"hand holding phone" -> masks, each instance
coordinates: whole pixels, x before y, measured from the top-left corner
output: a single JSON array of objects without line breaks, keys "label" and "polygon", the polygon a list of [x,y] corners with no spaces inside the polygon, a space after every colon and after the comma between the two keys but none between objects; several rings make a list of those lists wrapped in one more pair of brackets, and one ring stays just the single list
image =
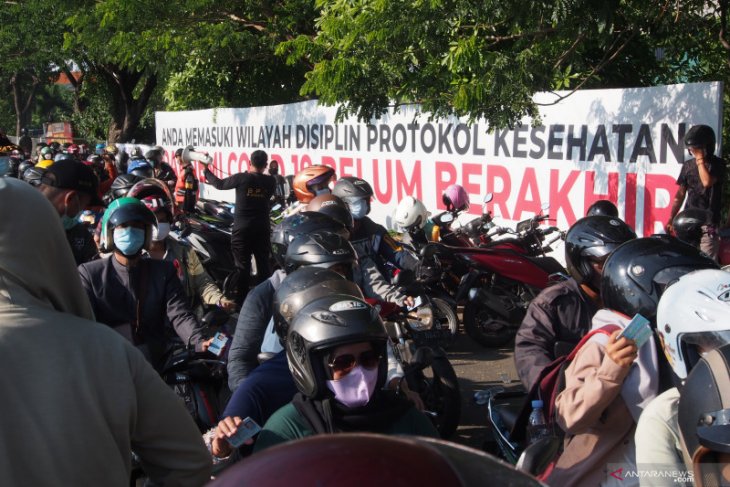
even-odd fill
[{"label": "hand holding phone", "polygon": [[229,340],[229,339],[224,333],[218,332],[214,337],[213,341],[209,345],[208,351],[218,356],[222,354],[225,347]]}]

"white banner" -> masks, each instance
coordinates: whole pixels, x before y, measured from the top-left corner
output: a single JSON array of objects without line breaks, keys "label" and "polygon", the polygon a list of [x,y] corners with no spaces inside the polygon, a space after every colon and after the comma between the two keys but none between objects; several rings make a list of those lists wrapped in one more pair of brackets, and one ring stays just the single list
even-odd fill
[{"label": "white banner", "polygon": [[[247,169],[251,151],[261,148],[280,164],[282,174],[292,174],[314,163],[334,166],[338,177],[357,176],[369,181],[376,193],[371,218],[388,226],[397,203],[407,194],[420,198],[432,212],[442,211],[441,193],[452,182],[463,185],[471,197],[470,217],[481,213],[482,196],[491,191],[495,196],[489,207],[501,224],[522,220],[539,212],[542,203],[550,203],[550,213],[565,230],[598,198],[616,201],[623,219],[644,236],[660,230],[667,221],[680,167],[687,154],[682,142],[685,133],[694,124],[707,124],[721,135],[722,85],[718,82],[664,86],[649,88],[578,91],[561,100],[567,93],[539,93],[534,98],[540,105],[541,125],[525,119],[519,128],[491,132],[483,121],[470,125],[462,118],[428,121],[428,114],[418,114],[418,106],[407,106],[367,125],[351,119],[335,124],[336,107],[320,107],[316,101],[243,109],[217,109],[156,113],[156,142],[166,149],[169,162],[176,148],[191,145],[214,156],[213,169],[221,178]],[[201,196],[233,202],[235,191],[218,191],[203,184]]]}]

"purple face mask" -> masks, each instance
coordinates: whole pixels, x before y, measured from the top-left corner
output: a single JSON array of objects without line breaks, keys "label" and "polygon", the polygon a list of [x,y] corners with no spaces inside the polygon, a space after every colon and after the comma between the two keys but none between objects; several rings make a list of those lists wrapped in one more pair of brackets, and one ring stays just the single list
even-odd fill
[{"label": "purple face mask", "polygon": [[349,373],[339,380],[328,380],[327,385],[328,389],[333,392],[337,401],[349,408],[355,408],[363,406],[367,404],[374,393],[378,378],[378,367],[371,369],[366,369],[357,364]]}]

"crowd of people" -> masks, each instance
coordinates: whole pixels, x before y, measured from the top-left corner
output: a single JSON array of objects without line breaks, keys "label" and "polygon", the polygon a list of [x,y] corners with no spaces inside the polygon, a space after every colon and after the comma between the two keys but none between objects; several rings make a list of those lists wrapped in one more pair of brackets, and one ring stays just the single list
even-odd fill
[{"label": "crowd of people", "polygon": [[[164,485],[204,485],[223,464],[234,478],[280,444],[335,433],[370,433],[438,438],[438,431],[424,411],[422,397],[410,390],[379,312],[368,298],[411,307],[417,301],[392,282],[395,271],[419,271],[419,257],[369,216],[374,192],[367,180],[350,176],[337,177],[332,167],[314,165],[286,179],[263,150],[253,151],[249,170],[220,179],[205,156],[191,159],[192,147],[175,151],[175,164],[166,163],[162,147],[125,155],[113,145],[82,146],[39,145],[34,154],[13,154],[0,183],[0,211],[6,223],[0,228],[0,342],[7,410],[2,416],[2,476],[9,485],[126,485],[137,463],[152,482]],[[694,471],[699,482],[730,483],[727,384],[730,334],[730,274],[717,265],[717,231],[725,173],[725,162],[714,154],[714,131],[701,125],[689,131],[685,140],[691,159],[682,167],[668,231],[682,206],[707,212],[701,223],[702,240],[693,246],[667,234],[639,238],[609,201],[596,204],[564,235],[568,278],[543,290],[531,303],[515,339],[515,363],[525,390],[535,391],[551,363],[570,352],[590,330],[597,330],[564,368],[564,383],[551,406],[553,431],[563,439],[562,451],[541,478],[550,485],[664,485],[665,477],[617,477],[612,466],[641,471]],[[175,346],[212,359],[215,340],[200,318],[211,307],[238,314],[226,354],[227,382],[220,393],[226,405],[216,423],[202,429],[160,374]],[[220,190],[236,190],[230,243],[240,294],[231,297],[210,277],[194,249],[172,235],[173,227],[194,211],[200,187],[190,160],[204,164],[204,182]],[[418,199],[407,196],[394,212],[407,241],[439,241],[441,229]],[[465,189],[455,184],[442,196],[448,213],[462,212],[470,205]],[[646,342],[622,336],[637,315],[647,320],[653,332]],[[270,212],[274,205],[287,206],[283,220],[272,227]],[[427,450],[443,460],[459,454],[442,449]],[[504,470],[477,456],[471,461],[491,466],[498,478]],[[261,430],[238,441],[252,423]],[[702,390],[703,400],[684,392]],[[521,483],[531,479],[512,472]]]}]

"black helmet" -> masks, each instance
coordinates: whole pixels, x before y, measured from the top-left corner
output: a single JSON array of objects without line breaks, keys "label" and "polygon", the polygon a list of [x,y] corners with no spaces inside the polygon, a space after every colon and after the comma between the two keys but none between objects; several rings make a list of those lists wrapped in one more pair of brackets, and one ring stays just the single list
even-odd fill
[{"label": "black helmet", "polygon": [[322,213],[341,223],[352,233],[354,225],[354,220],[345,202],[340,198],[332,194],[325,194],[314,197],[308,204],[307,211],[314,211]]},{"label": "black helmet", "polygon": [[154,148],[149,150],[144,154],[144,158],[147,159],[151,166],[157,168],[162,161],[162,152],[158,149]]},{"label": "black helmet", "polygon": [[610,201],[606,200],[598,200],[591,205],[586,212],[586,216],[593,216],[598,215],[607,216],[611,217],[618,218],[618,210],[615,204]]},{"label": "black helmet", "polygon": [[29,160],[25,160],[18,165],[18,177],[22,179],[24,179],[24,175],[26,170],[31,167],[34,167],[34,164]]},{"label": "black helmet", "polygon": [[[288,246],[285,259],[285,270],[288,274],[302,266],[312,266],[328,268],[337,264],[346,264],[351,269],[353,264],[357,261],[357,255],[355,250],[348,240],[335,233],[324,231],[315,231],[315,232],[298,235]],[[345,278],[352,279],[351,273]]]},{"label": "black helmet", "polygon": [[372,197],[374,194],[372,187],[368,182],[360,178],[350,176],[339,178],[336,182],[333,189],[333,194],[338,197],[347,202],[349,198],[359,199]]},{"label": "black helmet", "polygon": [[363,299],[362,290],[353,282],[348,280],[340,274],[332,270],[318,267],[301,267],[293,272],[284,279],[274,296],[273,305],[273,312],[275,329],[283,343],[286,339],[286,335],[290,324],[302,307],[318,298],[335,294],[348,295]]},{"label": "black helmet", "polygon": [[177,180],[177,176],[173,168],[168,164],[162,161],[159,165],[159,172],[157,178],[163,181],[170,183],[175,183]]},{"label": "black helmet", "polygon": [[43,168],[35,166],[29,166],[22,174],[22,179],[32,185],[36,187],[40,186],[42,178],[46,170]]},{"label": "black helmet", "polygon": [[352,296],[335,294],[319,298],[303,307],[292,322],[287,333],[286,352],[290,370],[298,390],[306,396],[315,399],[326,397],[329,392],[325,381],[331,378],[324,367],[328,352],[339,346],[362,342],[371,342],[374,349],[382,354],[376,391],[384,387],[387,371],[386,348],[388,337],[377,310],[362,300]]},{"label": "black helmet", "polygon": [[711,465],[720,463],[716,457],[717,453],[730,454],[730,396],[726,393],[730,388],[730,344],[708,352],[691,370],[681,390],[677,416],[682,444],[687,455],[692,461],[695,478],[705,479],[706,485],[722,485],[718,482],[712,483],[707,475],[718,475]]},{"label": "black helmet", "polygon": [[686,209],[676,215],[672,222],[672,227],[677,238],[686,243],[695,247],[699,247],[703,232],[702,227],[711,223],[711,215],[707,210],[697,209]]},{"label": "black helmet", "polygon": [[567,270],[574,279],[580,284],[585,284],[598,292],[600,285],[600,276],[594,269],[590,262],[602,263],[612,251],[625,242],[636,238],[636,234],[626,223],[619,219],[606,216],[587,216],[574,223],[568,231],[565,240],[565,257]]},{"label": "black helmet", "polygon": [[639,313],[649,320],[655,325],[656,313],[659,300],[666,287],[688,272],[701,269],[718,269],[718,265],[711,259],[702,254],[699,250],[674,238],[664,235],[656,235],[651,237],[631,240],[618,247],[608,258],[604,266],[601,281],[601,296],[604,306],[629,316]]},{"label": "black helmet", "polygon": [[297,235],[321,230],[336,233],[340,235],[345,239],[349,239],[349,233],[343,225],[323,213],[304,211],[286,218],[272,229],[271,241],[272,253],[277,263],[282,269],[285,268],[285,258],[288,246]]},{"label": "black helmet", "polygon": [[112,183],[110,188],[112,199],[117,199],[126,196],[129,191],[136,183],[144,180],[146,178],[133,174],[121,174]]},{"label": "black helmet", "polygon": [[687,132],[684,138],[684,143],[687,148],[698,147],[704,148],[709,156],[713,155],[715,150],[716,138],[714,130],[710,127],[706,125],[695,125]]}]

